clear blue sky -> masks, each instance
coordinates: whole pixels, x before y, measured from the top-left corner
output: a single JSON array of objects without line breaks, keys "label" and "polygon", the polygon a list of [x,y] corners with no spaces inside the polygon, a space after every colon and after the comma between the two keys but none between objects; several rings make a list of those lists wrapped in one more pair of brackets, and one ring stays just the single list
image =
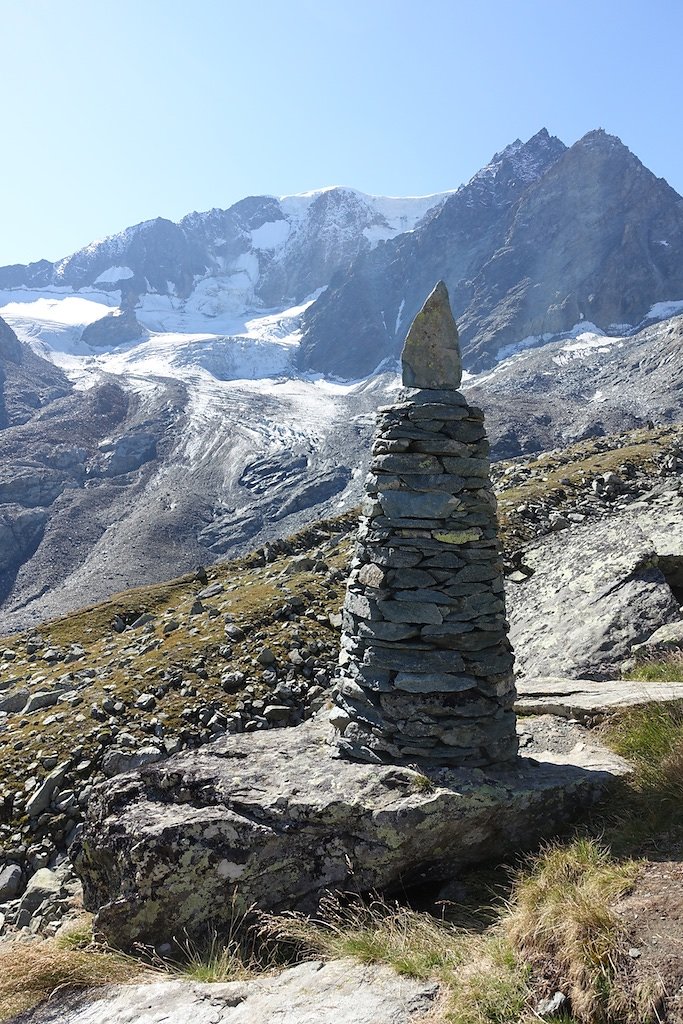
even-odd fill
[{"label": "clear blue sky", "polygon": [[131,224],[159,215],[175,219],[194,209],[226,207],[248,194],[288,194],[330,184],[342,184],[380,195],[424,194],[456,187],[515,137],[528,138],[543,126],[570,144],[596,126],[616,134],[655,172],[683,193],[681,48],[683,4],[675,0],[293,0],[0,0],[1,57],[0,264],[58,257]]}]

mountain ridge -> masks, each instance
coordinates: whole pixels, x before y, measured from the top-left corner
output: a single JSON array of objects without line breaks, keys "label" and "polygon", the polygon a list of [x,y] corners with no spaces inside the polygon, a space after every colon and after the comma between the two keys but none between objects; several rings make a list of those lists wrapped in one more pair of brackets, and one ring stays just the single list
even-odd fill
[{"label": "mountain ridge", "polygon": [[[518,188],[506,167],[505,153],[497,175],[475,175],[466,187],[447,199],[440,209],[408,238],[400,237],[365,255],[305,314],[298,363],[301,368],[347,376],[352,362],[355,373],[372,371],[371,361],[364,353],[396,359],[402,342],[401,332],[390,329],[394,310],[402,307],[407,324],[420,307],[429,280],[445,279],[459,326],[465,367],[476,372],[494,366],[498,349],[535,335],[560,334],[585,318],[607,331],[612,325],[638,325],[654,303],[683,296],[683,199],[662,179],[657,178],[615,137],[596,129],[569,148],[541,132],[528,141],[527,150],[556,141],[541,172]],[[363,302],[363,325],[351,351],[340,343],[338,324],[348,323],[350,308]],[[647,230],[666,241],[657,252]],[[593,265],[580,274],[588,258]]]},{"label": "mountain ridge", "polygon": [[[544,129],[529,140],[510,143],[464,185],[435,203],[392,200],[391,215],[366,205],[361,193],[333,187],[296,197],[288,213],[273,197],[244,199],[228,214],[189,214],[194,249],[174,250],[177,225],[162,225],[166,248],[133,231],[137,264],[114,247],[96,258],[74,254],[71,270],[93,282],[79,290],[66,287],[0,289],[0,313],[11,330],[0,350],[0,529],[6,541],[0,567],[0,604],[4,629],[23,628],[125,587],[145,584],[278,539],[312,521],[353,507],[360,499],[376,408],[395,398],[397,358],[407,326],[438,278],[445,278],[463,342],[467,391],[485,410],[495,458],[523,455],[618,430],[679,420],[683,348],[683,314],[683,237],[681,199],[662,179],[657,179],[614,137],[596,130],[569,148]],[[194,280],[191,259],[202,261],[210,249],[219,269]],[[143,275],[146,260],[164,294]]]}]

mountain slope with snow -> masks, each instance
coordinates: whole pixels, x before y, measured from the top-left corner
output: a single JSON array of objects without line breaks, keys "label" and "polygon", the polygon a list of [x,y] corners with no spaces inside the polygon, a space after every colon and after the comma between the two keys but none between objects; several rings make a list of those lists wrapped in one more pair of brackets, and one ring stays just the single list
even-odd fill
[{"label": "mountain slope with snow", "polygon": [[569,331],[580,320],[593,322],[606,332],[640,324],[654,304],[683,297],[683,200],[667,183],[650,172],[617,138],[600,131],[589,133],[569,149],[543,131],[523,145],[514,144],[498,156],[409,235],[399,236],[370,253],[362,254],[305,315],[298,365],[306,369],[352,377],[372,370],[382,358],[397,358],[409,323],[435,280],[445,279],[459,328],[466,369],[474,371],[492,367],[502,352],[529,338]]},{"label": "mountain slope with snow", "polygon": [[29,626],[122,588],[166,578],[292,532],[311,520],[350,508],[359,500],[377,405],[393,399],[399,387],[397,356],[410,321],[439,276],[447,280],[470,372],[465,385],[485,409],[495,456],[508,456],[561,445],[581,437],[679,418],[683,363],[683,246],[681,199],[611,136],[592,132],[569,149],[545,131],[507,147],[466,184],[450,194],[414,199],[385,199],[337,187],[285,198],[251,197],[224,210],[190,214],[178,224],[159,220],[138,225],[58,262],[0,268],[0,490],[0,631]]},{"label": "mountain slope with snow", "polygon": [[241,316],[246,312],[298,305],[315,291],[328,285],[332,275],[362,252],[370,250],[381,241],[412,230],[428,211],[444,201],[443,195],[397,199],[369,196],[349,188],[334,187],[277,199],[269,196],[245,198],[228,209],[189,214],[178,223],[159,218],[138,224],[104,240],[96,242],[54,264],[44,261],[26,266],[0,267],[0,289],[99,291],[109,295],[111,305],[138,306],[152,313],[155,295],[167,299],[157,305],[163,311],[208,317]]}]

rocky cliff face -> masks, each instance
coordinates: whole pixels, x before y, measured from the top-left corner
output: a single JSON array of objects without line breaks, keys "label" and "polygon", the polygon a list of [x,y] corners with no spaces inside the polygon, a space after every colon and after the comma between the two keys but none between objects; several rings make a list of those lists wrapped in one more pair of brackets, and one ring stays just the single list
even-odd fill
[{"label": "rocky cliff face", "polygon": [[[401,236],[360,257],[307,312],[299,359],[302,367],[349,377],[371,372],[384,357],[397,358],[408,325],[435,279],[445,279],[459,328],[466,369],[477,370],[492,366],[505,351],[531,336],[567,332],[580,320],[592,321],[607,330],[612,324],[639,324],[654,303],[683,296],[683,201],[666,182],[653,176],[618,139],[601,131],[591,132],[569,149],[543,131],[523,145],[513,145],[451,197],[409,236]],[[360,320],[358,330],[348,328]]]},{"label": "rocky cliff face", "polygon": [[57,398],[64,396],[72,389],[66,375],[47,359],[42,358],[26,345],[22,345],[12,328],[0,317],[0,430],[14,424],[26,422],[39,410]]}]

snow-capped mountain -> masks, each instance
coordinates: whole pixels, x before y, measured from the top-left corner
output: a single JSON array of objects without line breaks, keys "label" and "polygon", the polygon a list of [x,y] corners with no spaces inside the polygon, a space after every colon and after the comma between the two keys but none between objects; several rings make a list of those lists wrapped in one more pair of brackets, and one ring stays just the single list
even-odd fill
[{"label": "snow-capped mountain", "polygon": [[143,320],[157,317],[163,327],[164,316],[179,313],[202,315],[208,318],[240,317],[249,312],[297,305],[329,283],[334,273],[345,267],[361,253],[398,234],[413,230],[427,212],[442,202],[446,195],[411,198],[373,197],[348,188],[334,187],[279,198],[264,196],[245,198],[228,209],[189,214],[178,223],[159,218],[141,223],[83,249],[53,264],[43,261],[29,265],[0,268],[0,289],[65,290],[109,296],[105,304],[141,308]]},{"label": "snow-capped mountain", "polygon": [[251,197],[227,209],[191,214],[178,223],[147,221],[57,262],[0,268],[0,497],[0,632],[27,625],[134,584],[159,580],[288,533],[313,519],[352,507],[360,496],[375,408],[398,390],[397,359],[407,327],[436,280],[445,277],[460,328],[470,386],[485,409],[497,456],[549,448],[591,433],[680,417],[681,319],[665,321],[683,310],[683,201],[663,180],[655,178],[617,138],[593,131],[570,148],[544,130],[526,142],[514,141],[466,184],[445,195],[403,199],[380,198],[337,187],[283,198]]}]

